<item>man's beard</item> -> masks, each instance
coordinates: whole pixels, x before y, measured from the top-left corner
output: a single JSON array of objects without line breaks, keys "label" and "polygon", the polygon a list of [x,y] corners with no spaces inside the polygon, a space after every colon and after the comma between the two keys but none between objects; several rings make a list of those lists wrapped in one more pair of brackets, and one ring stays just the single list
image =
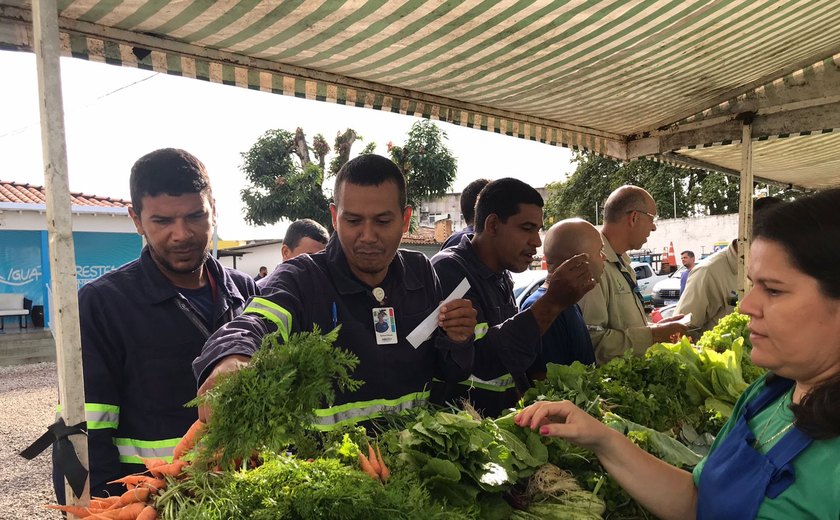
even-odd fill
[{"label": "man's beard", "polygon": [[170,263],[163,257],[159,256],[153,249],[151,251],[158,263],[168,271],[172,273],[184,275],[188,274],[192,274],[200,270],[209,258],[210,254],[209,250],[205,249],[196,264],[191,268],[177,268]]}]

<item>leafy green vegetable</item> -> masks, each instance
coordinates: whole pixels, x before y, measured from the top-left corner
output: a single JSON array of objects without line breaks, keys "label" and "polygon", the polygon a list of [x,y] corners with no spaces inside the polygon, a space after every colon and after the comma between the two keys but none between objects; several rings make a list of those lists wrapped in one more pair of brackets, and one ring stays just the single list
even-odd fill
[{"label": "leafy green vegetable", "polygon": [[167,490],[157,503],[164,520],[225,520],[235,518],[262,520],[286,519],[293,520],[367,520],[371,519],[420,520],[452,520],[477,518],[476,506],[458,509],[432,501],[423,483],[411,474],[394,474],[386,487],[356,469],[349,467],[334,459],[317,459],[309,463],[286,455],[262,453],[263,465],[246,471],[216,473],[197,473],[189,480]]},{"label": "leafy green vegetable", "polygon": [[322,336],[317,328],[312,333],[293,334],[287,343],[280,343],[278,334],[269,334],[264,339],[262,347],[253,357],[248,366],[234,373],[221,377],[216,386],[195,402],[209,404],[213,410],[196,463],[211,465],[220,454],[220,466],[227,467],[232,461],[249,459],[254,451],[265,450],[279,454],[292,446],[303,455],[313,454],[319,442],[315,433],[311,431],[314,409],[333,402],[336,389],[350,392],[363,384],[349,375],[359,362],[355,355],[332,346],[338,335],[338,328]]}]

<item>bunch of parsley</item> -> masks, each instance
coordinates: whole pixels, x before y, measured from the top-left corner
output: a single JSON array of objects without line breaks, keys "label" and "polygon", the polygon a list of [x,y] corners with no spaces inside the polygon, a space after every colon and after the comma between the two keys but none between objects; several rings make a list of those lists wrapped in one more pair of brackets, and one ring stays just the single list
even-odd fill
[{"label": "bunch of parsley", "polygon": [[261,349],[253,356],[250,364],[241,370],[221,377],[213,389],[194,402],[210,405],[212,412],[196,461],[210,466],[217,461],[222,468],[229,467],[231,462],[249,459],[256,450],[281,453],[291,448],[305,457],[316,453],[320,440],[311,427],[314,419],[313,410],[333,403],[336,391],[354,391],[363,384],[350,375],[359,362],[357,356],[333,346],[337,337],[338,328],[323,336],[317,328],[312,333],[293,334],[286,343],[281,343],[277,333],[265,336]]}]

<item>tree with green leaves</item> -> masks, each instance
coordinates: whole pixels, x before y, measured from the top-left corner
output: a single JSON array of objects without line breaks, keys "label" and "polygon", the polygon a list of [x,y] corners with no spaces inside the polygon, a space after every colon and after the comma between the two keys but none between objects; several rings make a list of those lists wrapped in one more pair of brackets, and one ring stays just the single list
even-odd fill
[{"label": "tree with green leaves", "polygon": [[[697,169],[682,168],[644,158],[622,163],[617,160],[586,152],[576,152],[572,160],[578,164],[575,172],[565,181],[549,184],[545,210],[547,225],[565,218],[577,216],[597,224],[602,223],[603,204],[613,190],[624,184],[632,184],[645,188],[656,201],[659,215],[663,218],[681,218],[700,215],[718,215],[738,212],[739,196],[739,180],[721,173]],[[782,197],[790,198],[791,193],[757,183],[758,189],[767,189],[772,196],[782,191]],[[598,212],[596,221],[596,207]]]},{"label": "tree with green leaves", "polygon": [[[349,160],[352,146],[356,140],[363,140],[352,128],[337,134],[332,150],[335,154],[327,169],[326,158],[332,149],[321,134],[317,134],[310,145],[300,127],[293,134],[285,130],[276,129],[267,131],[248,151],[241,154],[244,162],[242,168],[249,184],[240,193],[245,206],[245,221],[255,225],[273,224],[284,218],[293,221],[302,218],[310,218],[331,229],[329,206],[331,199],[324,194],[324,183],[336,174],[339,168]],[[369,143],[361,153],[374,153],[375,143]]]},{"label": "tree with green leaves", "polygon": [[[407,180],[407,197],[409,205],[418,208],[422,200],[430,200],[443,196],[450,188],[456,177],[457,171],[457,160],[445,145],[446,133],[430,120],[423,119],[414,123],[409,132],[407,141],[401,146],[388,142],[388,150],[392,160],[399,166]],[[412,220],[412,229],[416,225]]]}]

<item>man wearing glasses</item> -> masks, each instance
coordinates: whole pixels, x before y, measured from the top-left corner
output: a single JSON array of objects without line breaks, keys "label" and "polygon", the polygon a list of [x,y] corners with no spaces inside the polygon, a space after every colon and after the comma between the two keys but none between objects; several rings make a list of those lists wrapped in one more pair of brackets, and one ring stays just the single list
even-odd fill
[{"label": "man wearing glasses", "polygon": [[597,363],[602,364],[631,350],[641,356],[653,343],[667,341],[674,334],[685,334],[686,326],[675,322],[682,317],[678,315],[655,324],[648,324],[641,293],[636,283],[635,274],[626,251],[640,249],[652,231],[656,230],[656,203],[647,191],[639,187],[626,185],[618,188],[610,194],[604,208],[604,224],[601,232],[603,239],[606,262],[598,285],[583,297],[579,303],[591,337]]}]

